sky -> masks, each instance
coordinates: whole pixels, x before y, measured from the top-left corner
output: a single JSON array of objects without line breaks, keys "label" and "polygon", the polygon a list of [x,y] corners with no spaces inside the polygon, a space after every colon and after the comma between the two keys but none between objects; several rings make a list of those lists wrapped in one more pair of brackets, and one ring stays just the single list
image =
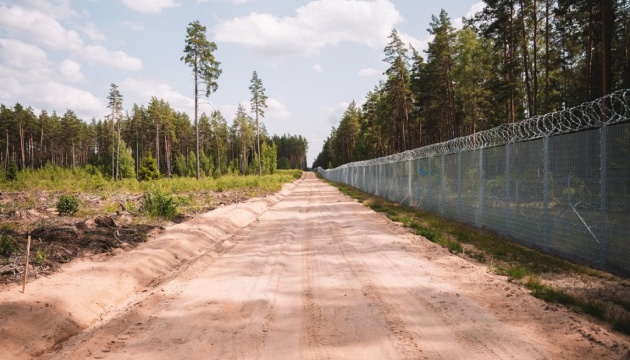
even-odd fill
[{"label": "sky", "polygon": [[445,9],[456,27],[461,27],[461,16],[469,17],[484,6],[477,0],[187,0],[0,0],[0,103],[11,107],[17,103],[32,107],[37,115],[41,110],[54,111],[61,115],[71,108],[82,120],[103,119],[107,114],[107,96],[112,83],[117,84],[123,97],[123,110],[130,111],[134,104],[147,105],[152,96],[166,100],[176,111],[183,111],[194,119],[194,87],[191,69],[182,60],[188,23],[198,21],[207,28],[206,37],[217,44],[215,56],[222,70],[217,91],[201,101],[200,110],[209,113],[219,109],[230,125],[239,103],[250,109],[250,81],[255,70],[266,89],[268,107],[262,120],[269,134],[303,135],[308,141],[308,164],[312,164],[333,126],[338,125],[341,116],[352,101],[362,105],[367,94],[383,79],[387,64],[383,62],[383,51],[392,29],[396,28],[404,41],[424,53],[431,38],[427,31],[432,16]]}]

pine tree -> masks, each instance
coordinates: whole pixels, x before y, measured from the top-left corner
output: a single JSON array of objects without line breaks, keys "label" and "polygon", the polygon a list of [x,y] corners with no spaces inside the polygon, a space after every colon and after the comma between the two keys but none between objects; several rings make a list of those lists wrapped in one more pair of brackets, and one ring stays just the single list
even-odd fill
[{"label": "pine tree", "polygon": [[217,80],[222,72],[219,68],[220,62],[216,61],[213,53],[217,48],[216,44],[207,40],[205,33],[207,28],[196,21],[189,24],[187,30],[186,45],[184,51],[185,55],[180,59],[193,68],[194,84],[194,94],[195,104],[194,108],[195,114],[194,120],[195,126],[195,143],[196,163],[196,178],[199,179],[199,137],[198,106],[199,94],[198,87],[200,82],[206,86],[205,96],[207,97],[218,88]]},{"label": "pine tree", "polygon": [[16,180],[18,171],[18,168],[16,162],[12,159],[11,159],[7,168],[5,175],[6,180],[11,182],[12,181]]},{"label": "pine tree", "polygon": [[[112,180],[118,180],[119,176],[120,141],[120,124],[123,98],[116,84],[112,83],[110,86],[110,91],[108,97],[108,106],[111,110],[112,132],[112,142],[115,146],[115,151],[112,151]],[[118,143],[115,144],[116,140],[115,129],[117,125],[118,129]]]},{"label": "pine tree", "polygon": [[385,74],[388,78],[386,84],[388,89],[388,93],[391,97],[392,112],[392,116],[395,122],[395,141],[394,146],[397,151],[403,151],[409,149],[409,95],[409,78],[408,63],[409,61],[408,50],[400,38],[396,29],[393,29],[389,37],[390,41],[384,50],[385,58],[383,61],[389,63],[390,67],[386,70]]},{"label": "pine tree", "polygon": [[264,117],[264,110],[267,106],[266,101],[268,97],[265,94],[265,89],[263,86],[262,81],[258,76],[256,71],[254,71],[251,81],[251,84],[249,88],[252,94],[252,97],[250,101],[251,105],[251,111],[255,114],[256,128],[257,145],[258,163],[258,172],[260,177],[262,175],[261,164],[260,134],[259,123],[259,117]]},{"label": "pine tree", "polygon": [[157,168],[156,160],[150,152],[145,158],[143,164],[140,169],[138,176],[139,176],[139,180],[144,181],[159,179],[160,174]]}]

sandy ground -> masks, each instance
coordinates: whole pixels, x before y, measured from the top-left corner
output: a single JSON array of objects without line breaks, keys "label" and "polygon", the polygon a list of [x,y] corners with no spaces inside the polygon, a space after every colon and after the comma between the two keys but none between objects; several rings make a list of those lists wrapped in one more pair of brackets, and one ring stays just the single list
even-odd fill
[{"label": "sandy ground", "polygon": [[621,359],[630,347],[630,337],[614,332],[592,319],[540,301],[499,276],[489,273],[484,265],[471,263],[422,238],[417,237],[308,174],[275,196],[226,206],[167,229],[161,236],[128,252],[101,261],[86,259],[69,263],[63,271],[30,283],[24,295],[15,284],[0,289],[0,358],[5,359],[281,359]]}]

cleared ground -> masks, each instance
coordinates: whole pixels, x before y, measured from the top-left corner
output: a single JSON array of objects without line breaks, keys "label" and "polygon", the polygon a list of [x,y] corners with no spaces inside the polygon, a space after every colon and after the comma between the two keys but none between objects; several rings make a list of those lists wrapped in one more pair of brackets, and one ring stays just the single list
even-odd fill
[{"label": "cleared ground", "polygon": [[486,266],[469,262],[424,239],[416,236],[316,179],[313,174],[309,174],[274,197],[223,207],[167,229],[165,233],[132,251],[100,261],[92,259],[73,262],[60,273],[32,282],[24,295],[17,286],[7,287],[0,293],[0,353],[3,359],[19,358],[72,359],[98,358],[129,359],[583,359],[603,358],[620,359],[630,347],[629,337],[612,332],[590,319],[540,301],[501,277],[487,272]]}]

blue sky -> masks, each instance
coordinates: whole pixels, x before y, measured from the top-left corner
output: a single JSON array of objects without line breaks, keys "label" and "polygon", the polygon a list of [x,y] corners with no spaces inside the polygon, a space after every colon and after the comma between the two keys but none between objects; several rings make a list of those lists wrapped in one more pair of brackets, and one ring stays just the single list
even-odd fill
[{"label": "blue sky", "polygon": [[215,55],[223,71],[218,81],[219,87],[201,107],[202,111],[220,110],[230,124],[240,102],[249,109],[249,86],[253,71],[257,71],[269,98],[264,123],[270,135],[287,133],[304,136],[309,140],[308,162],[312,163],[329,133],[351,101],[362,103],[366,94],[378,84],[387,65],[381,61],[391,28],[396,28],[404,40],[422,51],[431,39],[427,32],[431,16],[445,9],[457,27],[462,16],[469,16],[483,7],[479,0],[449,0],[435,1],[413,0],[156,0],[34,0],[0,1],[0,102],[11,107],[17,102],[34,108],[37,113],[43,109],[61,114],[71,108],[84,120],[101,119],[108,113],[106,97],[111,83],[118,85],[124,98],[124,108],[129,111],[134,103],[146,105],[152,96],[166,100],[177,110],[186,112],[193,118],[193,84],[190,70],[181,60],[188,23],[197,20],[208,29],[207,37],[218,45]]}]

